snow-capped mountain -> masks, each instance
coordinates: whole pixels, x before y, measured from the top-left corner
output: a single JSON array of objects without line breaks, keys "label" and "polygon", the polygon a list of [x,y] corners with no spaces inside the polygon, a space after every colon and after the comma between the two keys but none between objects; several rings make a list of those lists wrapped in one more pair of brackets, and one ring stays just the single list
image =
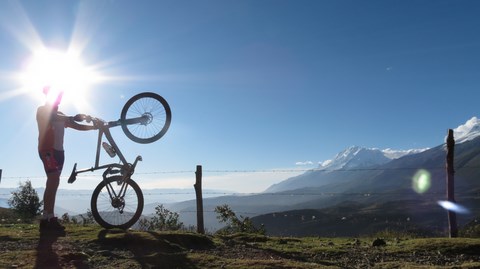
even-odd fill
[{"label": "snow-capped mountain", "polygon": [[[428,150],[428,148],[420,149],[398,150],[391,149],[365,148],[357,146],[352,146],[337,154],[333,159],[321,162],[319,165],[318,169],[329,171],[344,169],[362,168],[371,166],[384,164],[394,159],[397,159],[408,155],[415,154]],[[480,119],[473,117],[464,123],[466,124],[461,125],[454,129],[454,136],[457,144],[466,142],[480,136]]]},{"label": "snow-capped mountain", "polygon": [[386,149],[382,150],[375,148],[365,148],[356,146],[352,146],[342,151],[336,155],[333,159],[320,163],[319,169],[329,171],[343,169],[363,168],[371,166],[384,164],[394,159],[397,159],[404,156],[421,152],[428,149],[420,149],[400,150]]},{"label": "snow-capped mountain", "polygon": [[[429,148],[421,149],[397,150],[389,149],[367,148],[356,146],[352,146],[340,152],[332,159],[320,163],[318,168],[295,177],[290,178],[269,187],[265,192],[276,192],[306,188],[324,186],[330,184],[339,184],[350,179],[349,172],[354,173],[359,173],[358,169],[364,168],[375,167],[386,165],[395,160],[400,160],[404,157],[411,156],[429,151]],[[480,136],[480,119],[473,117],[470,120],[454,129],[455,140],[458,145],[475,139]],[[334,172],[342,172],[340,175]],[[368,172],[366,169],[364,173]]]},{"label": "snow-capped mountain", "polygon": [[350,169],[352,168],[367,167],[373,165],[379,164],[383,164],[391,160],[383,154],[381,150],[375,149],[369,149],[356,146],[352,146],[344,150],[339,153],[331,160],[324,162],[319,165],[319,169],[326,170]]},{"label": "snow-capped mountain", "polygon": [[472,117],[472,118],[465,123],[465,124],[461,125],[454,129],[454,136],[456,143],[462,143],[473,139],[479,136],[480,136],[480,120],[476,117]]},{"label": "snow-capped mountain", "polygon": [[386,157],[392,160],[395,159],[401,158],[401,157],[409,155],[414,154],[420,153],[429,149],[429,148],[418,149],[400,150],[395,150],[388,148],[381,151],[386,155]]},{"label": "snow-capped mountain", "polygon": [[352,146],[338,153],[333,159],[320,163],[318,168],[312,171],[309,171],[299,176],[293,177],[269,187],[265,192],[275,192],[312,187],[317,187],[335,182],[341,182],[334,173],[336,171],[344,171],[343,176],[345,176],[349,171],[355,173],[356,169],[375,167],[386,164],[395,159],[409,155],[425,151],[426,149],[396,150],[388,149],[381,150],[376,148],[367,148],[356,146]]}]

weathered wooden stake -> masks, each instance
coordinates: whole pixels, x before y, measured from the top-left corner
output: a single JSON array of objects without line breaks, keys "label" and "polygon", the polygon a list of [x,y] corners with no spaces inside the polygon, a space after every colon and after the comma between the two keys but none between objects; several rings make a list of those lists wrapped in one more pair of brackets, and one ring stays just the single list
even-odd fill
[{"label": "weathered wooden stake", "polygon": [[2,173],[2,169],[0,169],[0,182],[1,184]]},{"label": "weathered wooden stake", "polygon": [[[455,142],[452,128],[448,130],[448,135],[446,143],[447,145],[446,168],[447,176],[447,201],[455,203],[454,192],[454,150]],[[449,238],[453,238],[458,236],[458,230],[457,225],[456,214],[454,211],[448,210]]]},{"label": "weathered wooden stake", "polygon": [[194,185],[195,190],[196,194],[197,210],[197,232],[203,234],[205,233],[204,226],[203,204],[202,191],[202,167],[201,165],[197,165],[195,175],[196,173],[196,182]]}]

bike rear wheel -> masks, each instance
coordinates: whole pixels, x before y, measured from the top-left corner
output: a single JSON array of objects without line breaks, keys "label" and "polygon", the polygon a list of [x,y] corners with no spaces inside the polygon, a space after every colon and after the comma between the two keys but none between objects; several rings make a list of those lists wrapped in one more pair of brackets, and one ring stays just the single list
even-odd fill
[{"label": "bike rear wheel", "polygon": [[137,183],[130,178],[126,184],[126,190],[122,198],[120,194],[123,183],[123,180],[122,176],[112,176],[104,181],[100,182],[93,192],[91,202],[91,208],[92,214],[96,222],[106,229],[116,228],[127,229],[134,225],[140,217],[144,206],[144,200],[142,192]]},{"label": "bike rear wheel", "polygon": [[[171,122],[171,111],[169,106],[165,99],[156,93],[149,92],[145,92],[136,95],[129,99],[122,109],[121,116],[122,128],[127,137],[135,142],[144,144],[156,141],[162,137],[167,131]],[[138,117],[144,117],[148,119],[145,123],[127,124],[128,119],[140,118]]]}]

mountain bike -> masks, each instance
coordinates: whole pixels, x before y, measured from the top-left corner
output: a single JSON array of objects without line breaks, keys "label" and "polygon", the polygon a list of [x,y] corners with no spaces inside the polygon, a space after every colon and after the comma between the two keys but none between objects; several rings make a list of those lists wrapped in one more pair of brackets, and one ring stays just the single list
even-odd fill
[{"label": "mountain bike", "polygon": [[[94,167],[78,170],[76,162],[67,183],[74,183],[78,174],[104,169],[102,180],[94,190],[91,199],[91,212],[96,222],[106,229],[115,228],[127,229],[134,225],[140,217],[143,210],[144,202],[143,194],[137,183],[132,179],[137,163],[142,160],[141,155],[137,156],[133,163],[129,163],[125,158],[110,132],[110,128],[121,126],[126,136],[135,142],[145,144],[154,142],[161,138],[167,131],[171,122],[171,110],[165,99],[156,93],[144,92],[134,96],[126,102],[121,112],[119,120],[107,122],[99,118],[81,114],[80,121],[93,125],[98,131],[98,136],[95,162]],[[110,157],[118,157],[120,162],[100,165],[100,148],[101,144]],[[103,141],[104,136],[108,142]]]}]

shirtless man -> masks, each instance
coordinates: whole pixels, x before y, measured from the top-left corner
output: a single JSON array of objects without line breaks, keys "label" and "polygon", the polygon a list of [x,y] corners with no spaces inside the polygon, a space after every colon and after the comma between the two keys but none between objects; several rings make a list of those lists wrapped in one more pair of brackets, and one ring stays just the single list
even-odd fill
[{"label": "shirtless man", "polygon": [[47,99],[46,103],[38,108],[36,116],[39,131],[38,146],[39,156],[43,163],[47,178],[46,186],[43,200],[44,204],[43,217],[40,223],[40,232],[46,232],[51,231],[64,233],[65,227],[60,224],[54,213],[56,194],[59,184],[64,161],[64,149],[63,145],[65,128],[69,127],[79,130],[89,130],[96,129],[92,126],[84,125],[76,123],[75,121],[83,121],[84,114],[79,114],[74,117],[69,117],[57,110],[63,95],[63,91],[55,92],[49,87],[45,87],[43,91]]}]

